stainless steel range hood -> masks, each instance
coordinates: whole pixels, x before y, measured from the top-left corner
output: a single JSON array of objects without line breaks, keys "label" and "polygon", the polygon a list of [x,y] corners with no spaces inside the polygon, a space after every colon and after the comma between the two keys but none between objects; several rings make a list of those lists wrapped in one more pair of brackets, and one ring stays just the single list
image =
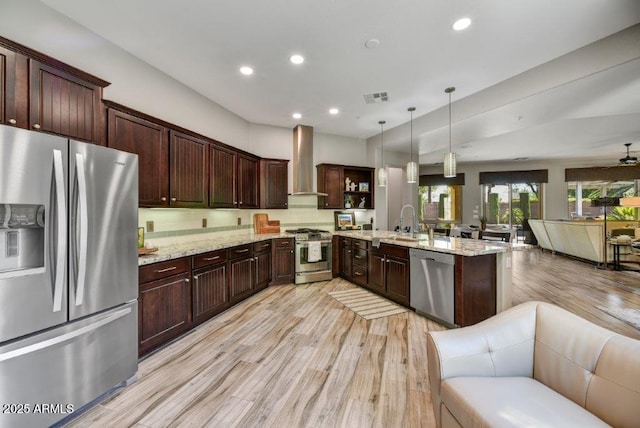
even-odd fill
[{"label": "stainless steel range hood", "polygon": [[313,160],[313,127],[301,125],[297,125],[293,130],[293,191],[292,196],[312,195],[321,196],[327,196],[326,193],[313,192],[313,173],[314,169]]}]

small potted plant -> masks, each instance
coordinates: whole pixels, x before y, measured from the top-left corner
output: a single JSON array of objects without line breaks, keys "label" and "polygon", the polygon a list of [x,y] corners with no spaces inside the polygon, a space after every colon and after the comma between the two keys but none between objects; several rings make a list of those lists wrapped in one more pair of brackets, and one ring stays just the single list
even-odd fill
[{"label": "small potted plant", "polygon": [[486,229],[487,221],[487,217],[485,216],[481,216],[480,219],[480,226],[481,230],[485,230]]},{"label": "small potted plant", "polygon": [[344,207],[348,209],[353,207],[354,205],[354,201],[352,195],[345,195],[344,198]]}]

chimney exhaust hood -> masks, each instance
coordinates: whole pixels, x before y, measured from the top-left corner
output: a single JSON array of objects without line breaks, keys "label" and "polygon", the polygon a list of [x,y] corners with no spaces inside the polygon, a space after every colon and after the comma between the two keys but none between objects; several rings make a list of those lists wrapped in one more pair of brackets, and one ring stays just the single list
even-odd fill
[{"label": "chimney exhaust hood", "polygon": [[293,191],[292,196],[314,195],[317,196],[327,196],[326,193],[313,192],[313,172],[314,168],[313,161],[313,127],[301,125],[297,125],[293,130]]}]

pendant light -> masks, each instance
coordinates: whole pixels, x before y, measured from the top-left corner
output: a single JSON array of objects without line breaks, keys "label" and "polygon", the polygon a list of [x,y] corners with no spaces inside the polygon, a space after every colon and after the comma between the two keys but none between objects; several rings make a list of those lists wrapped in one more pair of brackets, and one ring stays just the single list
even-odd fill
[{"label": "pendant light", "polygon": [[384,162],[384,135],[383,126],[386,122],[382,120],[378,122],[380,124],[381,128],[381,166],[378,170],[378,183],[380,187],[386,187],[387,179],[387,175],[386,168]]},{"label": "pendant light", "polygon": [[449,87],[444,90],[449,96],[449,152],[445,154],[444,161],[444,177],[450,178],[452,177],[456,177],[456,154],[452,152],[451,145],[451,129],[452,125],[451,114],[451,92],[455,91],[455,87]]},{"label": "pendant light", "polygon": [[413,161],[413,130],[412,132],[413,113],[416,108],[414,107],[409,107],[408,110],[411,116],[410,125],[410,160],[407,164],[406,172],[407,174],[407,183],[416,183],[418,176],[418,167],[417,163]]}]

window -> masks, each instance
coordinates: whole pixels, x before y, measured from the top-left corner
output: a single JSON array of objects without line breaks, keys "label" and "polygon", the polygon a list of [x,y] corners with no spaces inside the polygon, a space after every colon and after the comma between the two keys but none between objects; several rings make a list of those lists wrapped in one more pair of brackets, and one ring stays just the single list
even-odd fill
[{"label": "window", "polygon": [[613,182],[597,181],[582,181],[568,182],[568,212],[571,219],[598,219],[603,218],[606,210],[607,218],[611,220],[638,220],[638,209],[630,207],[621,207],[611,201],[609,204],[602,203],[602,198],[606,197],[614,199],[624,197],[633,196],[637,194],[640,180],[614,181]]},{"label": "window", "polygon": [[421,221],[431,223],[449,223],[461,221],[461,202],[462,186],[458,185],[434,185],[430,186],[419,186],[420,214]]},{"label": "window", "polygon": [[508,184],[487,184],[483,185],[483,215],[487,217],[487,224],[497,224],[511,226],[517,226],[522,224],[524,219],[538,219],[542,218],[542,206],[541,202],[542,198],[542,187],[540,183],[512,183]]},{"label": "window", "polygon": [[446,178],[441,174],[425,175],[420,175],[419,188],[419,221],[440,227],[450,227],[452,223],[457,223],[461,221],[462,215],[462,187],[465,182],[465,178],[464,173],[459,173],[456,177]]}]

